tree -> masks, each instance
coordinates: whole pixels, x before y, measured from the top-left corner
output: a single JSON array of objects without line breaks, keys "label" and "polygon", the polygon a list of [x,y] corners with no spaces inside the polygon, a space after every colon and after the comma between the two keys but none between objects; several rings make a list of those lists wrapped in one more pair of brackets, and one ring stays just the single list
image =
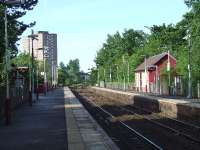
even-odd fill
[{"label": "tree", "polygon": [[96,85],[94,84],[98,83],[98,70],[97,69],[93,67],[93,68],[90,69],[90,73],[89,82],[91,85]]},{"label": "tree", "polygon": [[70,80],[69,79],[70,84],[75,84],[80,83],[80,71],[79,60],[77,59],[73,60],[70,60],[67,66],[67,70]]},{"label": "tree", "polygon": [[75,60],[70,60],[68,64],[66,65],[62,62],[60,63],[58,71],[58,83],[64,85],[69,85],[81,83],[80,71],[79,60],[77,59],[73,59]]},{"label": "tree", "polygon": [[[37,4],[38,0],[28,0],[30,1],[26,1],[22,6],[12,6],[8,5],[7,17],[8,19],[8,34],[9,48],[11,51],[12,57],[14,57],[16,56],[18,51],[16,43],[19,39],[19,38],[26,29],[33,26],[35,24],[34,22],[32,23],[26,24],[18,19],[22,17],[27,14],[25,13],[29,10],[32,10],[36,4]],[[1,49],[0,58],[0,62],[4,61],[2,59],[4,55],[5,50],[4,39],[5,35],[4,28],[5,27],[4,22],[4,17],[5,3],[4,5],[1,1],[0,4],[0,51]],[[19,8],[21,7],[22,9]]]},{"label": "tree", "polygon": [[[11,59],[17,56],[18,51],[17,44],[16,44],[19,39],[19,38],[26,29],[33,26],[35,23],[35,22],[27,24],[26,24],[18,19],[27,14],[26,13],[26,12],[33,9],[36,4],[37,4],[38,0],[28,0],[30,1],[26,1],[22,6],[12,6],[8,5],[7,17],[8,19],[8,40],[9,42],[8,47],[11,53]],[[4,30],[5,26],[4,22],[4,18],[5,4],[4,5],[1,1],[0,3],[0,81],[1,83],[3,79],[4,81],[4,76],[3,71],[5,64],[4,65],[5,46],[5,39],[4,41],[5,34]]]},{"label": "tree", "polygon": [[[131,81],[134,81],[134,70],[140,63],[144,61],[144,56],[148,57],[164,52],[170,51],[170,55],[171,54],[176,57],[177,61],[177,67],[175,71],[181,75],[185,81],[188,79],[188,68],[187,70],[188,62],[188,53],[189,49],[188,44],[188,40],[184,38],[187,36],[187,32],[190,28],[191,34],[191,39],[192,43],[191,50],[191,56],[193,88],[198,80],[200,81],[200,32],[200,0],[189,0],[185,3],[192,9],[190,11],[183,15],[183,19],[176,24],[172,24],[166,25],[165,23],[161,25],[153,25],[150,29],[152,34],[146,34],[142,31],[137,31],[133,29],[126,29],[121,35],[118,31],[113,35],[108,35],[106,42],[104,43],[102,47],[97,53],[95,60],[96,65],[98,70],[99,70],[100,80],[104,80],[109,81],[109,68],[112,68],[112,73],[113,81],[116,82],[117,80],[116,76],[118,75],[121,83],[123,80],[123,75],[127,73],[127,61],[130,65],[130,76]],[[121,58],[125,57],[125,63]],[[119,68],[117,73],[116,65]]]},{"label": "tree", "polygon": [[68,76],[67,67],[63,64],[65,63],[61,62],[58,69],[58,83],[62,85],[66,85]]},{"label": "tree", "polygon": [[29,54],[25,53],[20,53],[17,57],[13,58],[12,63],[13,63],[18,67],[29,67],[30,63],[31,57]]}]

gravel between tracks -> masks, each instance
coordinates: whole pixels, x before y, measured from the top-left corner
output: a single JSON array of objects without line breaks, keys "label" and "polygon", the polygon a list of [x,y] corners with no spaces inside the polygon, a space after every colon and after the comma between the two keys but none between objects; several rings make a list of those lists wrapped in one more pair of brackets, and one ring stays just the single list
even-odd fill
[{"label": "gravel between tracks", "polygon": [[[141,116],[146,116],[153,117],[154,114],[146,113],[146,115],[143,111],[143,114],[139,115],[134,114],[124,110],[131,106],[124,105],[123,102],[116,101],[112,99],[99,95],[94,94],[90,90],[86,89],[80,89],[73,92],[75,93],[75,94],[81,101],[86,107],[88,110],[104,129],[112,138],[121,149],[130,149],[131,145],[133,145],[131,149],[135,149],[134,146],[135,148],[134,139],[136,137],[129,137],[131,133],[126,132],[122,135],[122,131],[118,133],[116,129],[114,130],[115,126],[117,126],[118,122],[121,121],[125,122],[127,125],[136,130],[146,137],[147,137],[157,144],[164,148],[165,149],[174,149],[178,150],[178,149],[182,150],[186,149],[187,150],[192,149],[190,150],[200,149],[200,145],[188,139],[162,127],[152,123]],[[116,116],[118,116],[116,118],[111,120],[113,123],[113,129],[110,128],[110,126],[106,126],[103,122],[107,122],[100,120],[101,116],[96,116],[94,111],[91,110],[92,106],[91,101],[95,103],[107,111]],[[171,122],[165,118],[160,117],[158,117],[154,120],[171,126]],[[144,147],[137,147],[137,149],[144,149]],[[126,141],[123,137],[122,139],[121,136],[127,137]],[[199,136],[199,132],[193,136]],[[136,111],[133,108],[132,112]],[[126,130],[124,129],[119,129],[122,130]],[[141,142],[140,144],[137,144],[140,146]],[[148,149],[150,148],[145,148]]]}]

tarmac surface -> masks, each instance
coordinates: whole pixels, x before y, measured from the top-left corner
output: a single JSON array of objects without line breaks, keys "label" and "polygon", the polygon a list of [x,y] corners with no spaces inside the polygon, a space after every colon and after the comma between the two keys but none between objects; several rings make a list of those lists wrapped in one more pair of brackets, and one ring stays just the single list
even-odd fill
[{"label": "tarmac surface", "polygon": [[103,130],[91,116],[79,101],[73,94],[69,88],[65,87],[65,88],[55,90],[50,92],[45,96],[39,96],[39,101],[34,102],[32,107],[27,104],[22,105],[16,110],[14,112],[11,125],[6,126],[3,121],[0,121],[0,150],[118,150],[118,148]]},{"label": "tarmac surface", "polygon": [[3,121],[1,121],[0,126],[0,150],[67,150],[67,140],[65,115],[64,100],[64,93],[62,89],[58,89],[53,92],[49,92],[46,96],[40,96],[40,100],[35,103],[34,102],[32,108],[27,104],[22,105],[21,107],[14,111],[12,122],[10,126],[5,126]]}]

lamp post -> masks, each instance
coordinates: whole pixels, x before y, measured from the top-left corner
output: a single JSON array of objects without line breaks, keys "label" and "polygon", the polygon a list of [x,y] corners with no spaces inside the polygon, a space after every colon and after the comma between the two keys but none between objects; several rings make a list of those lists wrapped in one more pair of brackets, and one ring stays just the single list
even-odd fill
[{"label": "lamp post", "polygon": [[119,68],[117,64],[114,64],[114,66],[116,66],[117,71],[116,69],[117,77],[117,89],[119,89],[119,73],[118,72]]},{"label": "lamp post", "polygon": [[22,0],[2,0],[4,1],[0,1],[1,2],[4,4],[6,4],[4,13],[5,32],[5,58],[6,68],[5,66],[6,74],[6,91],[5,108],[5,122],[7,125],[11,123],[11,106],[10,89],[10,84],[9,86],[10,82],[9,79],[10,63],[10,53],[8,49],[9,42],[8,39],[8,28],[7,11],[7,5],[18,6],[22,5],[26,1]]},{"label": "lamp post", "polygon": [[97,78],[98,86],[100,86],[100,78],[99,67],[97,67],[98,73],[97,77],[98,76]]},{"label": "lamp post", "polygon": [[[126,91],[126,83],[125,70],[123,70],[124,83],[124,91]],[[124,55],[122,56],[123,62],[123,66],[125,64],[125,60]]]},{"label": "lamp post", "polygon": [[148,81],[148,77],[147,73],[148,69],[147,64],[147,55],[140,55],[144,57],[144,67],[145,71],[144,69],[145,73],[145,91],[147,94],[147,90],[148,86],[147,85]]},{"label": "lamp post", "polygon": [[115,65],[117,69],[117,81],[119,84],[119,76],[118,72],[119,68],[117,64],[115,64]]},{"label": "lamp post", "polygon": [[192,83],[191,68],[191,28],[189,28],[187,32],[188,36],[188,94],[187,98],[192,98]]},{"label": "lamp post", "polygon": [[42,47],[44,48],[40,48],[37,50],[42,50],[43,52],[43,74],[44,78],[43,82],[44,86],[44,93],[46,96],[47,91],[47,87],[46,86],[47,82],[46,71],[46,59],[44,59],[48,57],[48,47],[46,46]]},{"label": "lamp post", "polygon": [[188,93],[187,98],[190,98],[188,99],[192,98],[192,76],[191,61],[191,45],[192,47],[191,38],[191,28],[190,26],[188,30],[187,31],[187,35],[182,39],[188,40]]},{"label": "lamp post", "polygon": [[156,70],[156,94],[158,94],[158,66],[157,65],[155,66]]},{"label": "lamp post", "polygon": [[130,66],[128,60],[127,62],[127,67],[128,67],[127,72],[127,76],[128,78],[127,77],[128,83],[129,85],[130,79]]},{"label": "lamp post", "polygon": [[[192,75],[191,60],[191,49],[192,45],[191,38],[191,30],[192,30],[190,26],[189,29],[187,31],[187,36],[183,38],[188,40],[188,93],[187,98],[192,98]],[[194,3],[198,3],[198,1],[196,0],[193,1],[189,0],[184,0],[187,5],[190,5],[192,1],[193,5]],[[192,12],[194,13],[194,11],[192,8]]]},{"label": "lamp post", "polygon": [[49,56],[51,53],[51,60],[50,58],[51,62],[51,77],[52,81],[51,79],[52,85],[52,90],[54,88],[56,83],[55,82],[55,77],[56,79],[55,75],[56,77],[55,73],[56,75],[56,69],[55,64],[56,66],[56,60],[54,58],[54,53],[52,52],[54,52],[52,49],[50,54],[49,52]]},{"label": "lamp post", "polygon": [[106,87],[106,71],[104,67],[104,87]]},{"label": "lamp post", "polygon": [[46,96],[47,90],[47,82],[46,69],[46,58],[48,57],[47,53],[48,49],[49,48],[45,46],[43,49],[43,54],[44,68],[44,84],[45,92],[44,90]]},{"label": "lamp post", "polygon": [[110,65],[110,71],[109,69],[110,73],[110,84],[112,81],[112,69]]},{"label": "lamp post", "polygon": [[51,77],[52,81],[51,79],[52,84],[51,82],[52,85],[51,85],[53,89],[54,81],[54,65],[53,52],[51,54]]},{"label": "lamp post", "polygon": [[30,71],[30,75],[28,75],[32,78],[30,79],[29,80],[30,84],[29,89],[30,87],[29,92],[29,103],[31,107],[32,105],[32,104],[34,96],[34,90],[35,92],[34,87],[34,71],[35,73],[34,66],[34,42],[33,44],[34,40],[38,40],[37,38],[38,36],[34,34],[34,32],[35,31],[31,30],[31,35],[27,36],[31,39],[31,63],[30,68],[32,69],[28,71]]},{"label": "lamp post", "polygon": [[118,87],[117,86],[118,90],[120,85],[118,84],[120,84],[119,81],[119,66],[117,64],[117,75]]},{"label": "lamp post", "polygon": [[147,63],[146,54],[145,57],[145,90],[147,93]]},{"label": "lamp post", "polygon": [[36,72],[36,82],[37,80],[36,85],[36,89],[37,87],[36,91],[37,95],[36,96],[37,102],[39,99],[39,90],[38,92],[39,88],[39,82],[38,84],[39,80],[38,82],[39,78],[39,68],[37,63]]},{"label": "lamp post", "polygon": [[167,66],[168,80],[168,90],[170,96],[171,94],[171,71],[170,73],[171,68],[170,57],[170,52],[168,49],[167,55],[168,59],[167,60]]},{"label": "lamp post", "polygon": [[[36,61],[36,98],[37,102],[39,99],[39,90],[38,92],[39,86],[39,80],[38,82],[39,78],[39,65]],[[35,58],[37,59],[38,57],[38,52],[37,55]]]}]

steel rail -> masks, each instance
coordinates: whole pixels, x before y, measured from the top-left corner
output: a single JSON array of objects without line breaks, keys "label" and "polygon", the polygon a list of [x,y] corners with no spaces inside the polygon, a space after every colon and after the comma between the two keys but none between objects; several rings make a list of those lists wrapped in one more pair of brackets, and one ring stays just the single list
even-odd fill
[{"label": "steel rail", "polygon": [[[119,121],[121,124],[132,132],[133,132],[138,136],[143,139],[158,150],[163,150],[163,148],[156,144],[152,141],[146,137],[144,136],[140,133],[134,129],[132,128],[122,121]],[[111,118],[115,119],[116,117],[109,112],[104,109],[95,103],[91,101],[89,102],[91,103],[96,107],[102,111],[106,114],[110,116]]]},{"label": "steel rail", "polygon": [[157,125],[161,127],[169,130],[177,134],[178,135],[185,137],[188,139],[200,144],[200,140],[192,137],[191,135],[186,134],[182,132],[172,128],[166,125],[151,119],[151,118],[148,117],[137,113],[131,110],[124,108],[120,107],[120,108],[125,110],[133,114],[139,116],[137,117],[141,117],[147,120],[152,123]]},{"label": "steel rail", "polygon": [[[183,124],[190,127],[191,128],[197,128],[195,129],[200,130],[200,126],[196,125],[186,122],[182,121],[177,119],[171,118],[165,115],[161,115],[157,114],[157,116],[161,116],[165,117],[165,118],[176,122],[180,124]],[[130,106],[128,107],[133,107],[133,108],[141,110],[148,113],[152,113],[154,112],[141,108],[139,108],[134,106]]]}]

